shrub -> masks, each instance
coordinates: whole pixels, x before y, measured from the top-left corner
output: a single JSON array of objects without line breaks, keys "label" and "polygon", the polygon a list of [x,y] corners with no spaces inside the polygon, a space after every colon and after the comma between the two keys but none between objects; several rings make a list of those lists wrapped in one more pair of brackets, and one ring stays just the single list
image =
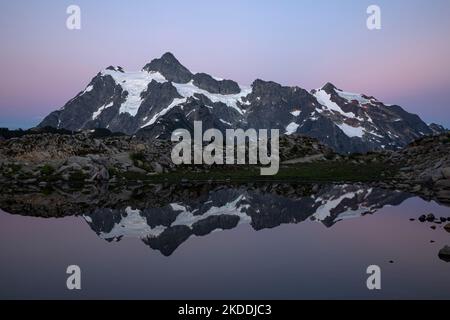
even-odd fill
[{"label": "shrub", "polygon": [[137,166],[138,161],[144,162],[146,160],[145,158],[145,154],[142,152],[135,152],[130,154],[130,158],[133,162],[134,165]]},{"label": "shrub", "polygon": [[41,171],[41,174],[47,176],[52,175],[54,173],[55,169],[51,166],[47,164],[43,166],[40,171]]}]

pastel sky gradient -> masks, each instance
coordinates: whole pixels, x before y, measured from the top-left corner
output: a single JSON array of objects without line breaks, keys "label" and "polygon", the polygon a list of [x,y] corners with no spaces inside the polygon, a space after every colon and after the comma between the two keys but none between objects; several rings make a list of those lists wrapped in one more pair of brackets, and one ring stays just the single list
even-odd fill
[{"label": "pastel sky gradient", "polygon": [[[95,74],[109,65],[120,65],[129,70],[139,70],[152,59],[170,50],[192,72],[206,72],[219,77],[233,79],[243,84],[250,84],[257,78],[275,81],[285,85],[297,85],[309,90],[320,87],[328,81],[347,91],[360,92],[375,96],[386,103],[402,105],[407,111],[419,114],[426,122],[437,122],[450,127],[450,18],[450,0],[444,0],[239,0],[214,1],[208,0],[134,0],[130,1],[56,0],[24,1],[1,1],[0,8],[0,127],[28,127],[36,124],[49,112],[61,107],[85,87]],[[71,4],[80,5],[82,12],[82,31],[71,31],[66,28],[66,7]],[[366,27],[366,9],[371,4],[378,4],[382,10],[382,31],[369,31]]]}]

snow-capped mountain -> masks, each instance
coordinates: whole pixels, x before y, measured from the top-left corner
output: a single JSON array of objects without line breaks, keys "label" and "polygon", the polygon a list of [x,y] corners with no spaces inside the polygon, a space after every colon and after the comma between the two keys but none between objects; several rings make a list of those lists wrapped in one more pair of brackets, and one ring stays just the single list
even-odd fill
[{"label": "snow-capped mountain", "polygon": [[358,185],[332,185],[324,186],[314,195],[302,197],[289,197],[255,190],[227,188],[211,191],[206,197],[189,201],[182,201],[168,204],[162,207],[139,209],[128,207],[124,209],[98,209],[93,212],[82,216],[98,236],[108,241],[119,241],[124,237],[140,239],[153,249],[161,251],[165,255],[170,255],[184,242],[191,236],[204,236],[216,230],[226,230],[235,228],[240,224],[250,224],[254,230],[259,230],[276,227],[285,224],[295,224],[310,220],[323,224],[327,227],[331,227],[339,221],[355,218],[374,213],[381,208],[388,205],[397,205],[412,196],[401,192],[390,191]]},{"label": "snow-capped mountain", "polygon": [[243,86],[233,81],[216,78],[204,73],[193,74],[170,53],[166,53],[161,58],[153,60],[139,72],[126,72],[120,67],[109,67],[95,76],[86,88],[59,110],[48,115],[39,126],[48,126],[73,130],[104,128],[115,131],[138,135],[143,137],[164,139],[169,138],[173,130],[179,128],[192,129],[193,120],[203,120],[203,130],[214,127],[222,130],[233,128],[279,129],[281,133],[289,135],[295,133],[307,135],[316,138],[339,152],[361,152],[380,149],[397,149],[422,136],[434,134],[442,128],[436,125],[427,125],[418,116],[407,112],[397,105],[387,105],[370,96],[345,92],[328,83],[321,88],[310,92],[298,87],[288,87],[272,82],[257,80],[250,86]]}]

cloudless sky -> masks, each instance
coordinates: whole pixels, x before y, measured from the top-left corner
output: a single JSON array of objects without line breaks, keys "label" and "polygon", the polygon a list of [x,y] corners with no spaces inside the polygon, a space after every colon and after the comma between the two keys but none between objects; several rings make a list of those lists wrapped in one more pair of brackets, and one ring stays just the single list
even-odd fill
[{"label": "cloudless sky", "polygon": [[[450,0],[228,0],[224,1],[190,0],[71,0],[46,0],[34,1],[17,0],[0,3],[0,126],[25,127],[34,125],[51,111],[59,108],[83,89],[100,70],[110,65],[121,65],[127,70],[140,70],[146,63],[168,51],[172,51],[180,61],[193,72],[205,72],[219,77],[232,79],[244,84],[250,84],[257,78],[275,81],[285,85],[297,85],[309,90],[320,87],[328,81],[347,91],[360,92],[372,95],[389,104],[399,104],[408,111],[419,114],[426,122],[438,122],[450,127],[449,97],[450,93]],[[366,8],[372,4],[380,5],[382,12],[382,31],[369,31],[366,27]],[[66,29],[66,8],[72,4],[81,6],[82,29],[77,32]]]}]

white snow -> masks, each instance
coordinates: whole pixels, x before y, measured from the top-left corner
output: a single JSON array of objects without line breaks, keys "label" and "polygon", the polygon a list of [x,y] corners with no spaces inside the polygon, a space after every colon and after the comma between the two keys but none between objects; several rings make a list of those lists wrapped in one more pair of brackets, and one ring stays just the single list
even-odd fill
[{"label": "white snow", "polygon": [[226,121],[222,119],[220,119],[221,122],[230,126],[233,125],[231,123]]},{"label": "white snow", "polygon": [[287,135],[291,135],[291,134],[295,133],[300,125],[294,122],[291,122],[286,128],[286,133]]},{"label": "white snow", "polygon": [[[134,117],[137,113],[142,103],[141,94],[146,91],[149,83],[154,80],[160,83],[168,82],[164,76],[158,72],[149,72],[145,71],[133,72],[123,72],[107,69],[102,71],[102,75],[110,75],[118,85],[122,87],[124,91],[128,92],[127,98],[122,104],[118,113],[127,113]],[[192,97],[196,94],[201,94],[205,96],[214,103],[221,102],[234,109],[241,114],[245,112],[238,107],[238,103],[245,104],[249,102],[245,102],[241,99],[247,96],[252,92],[251,87],[241,87],[241,92],[237,94],[224,95],[220,94],[213,94],[194,85],[193,81],[185,84],[172,83],[184,100],[178,99],[164,110],[154,116],[145,126],[155,123],[157,118],[163,115],[172,108],[177,105],[186,102],[186,99]]]},{"label": "white snow", "polygon": [[365,132],[363,127],[354,127],[349,125],[345,123],[341,123],[343,124],[335,124],[349,137],[357,137],[362,138]]},{"label": "white snow", "polygon": [[128,95],[126,99],[122,104],[119,111],[120,114],[127,113],[134,117],[137,113],[142,102],[141,93],[145,91],[149,83],[153,80],[162,83],[167,82],[163,75],[158,72],[148,72],[144,71],[134,72],[122,72],[110,70],[105,70],[101,73],[104,75],[110,75],[115,80],[116,84],[120,85],[123,89],[123,90],[128,92]]},{"label": "white snow", "polygon": [[349,125],[345,123],[340,124],[336,124],[347,136],[351,138],[354,137],[362,138],[364,134],[369,134],[375,136],[379,138],[384,138],[384,136],[374,131],[370,131],[367,129],[360,126],[356,126],[356,127]]},{"label": "white snow", "polygon": [[176,203],[172,203],[171,205],[170,203],[170,207],[175,211],[185,211],[187,210],[186,207],[183,206]]},{"label": "white snow", "polygon": [[250,223],[252,218],[245,213],[244,214],[243,209],[247,209],[250,205],[242,205],[238,206],[238,203],[246,198],[242,195],[239,195],[235,200],[228,203],[221,207],[212,207],[206,212],[202,215],[194,215],[193,213],[186,210],[179,214],[176,219],[170,226],[185,225],[191,227],[195,223],[201,220],[203,220],[211,216],[215,216],[227,214],[228,215],[234,215],[240,217],[240,223],[246,222]]},{"label": "white snow", "polygon": [[[314,95],[320,104],[328,109],[328,110],[336,112],[348,118],[356,118],[355,114],[351,112],[344,112],[336,103],[331,100],[331,95],[326,92],[325,90],[319,89],[314,94]],[[317,109],[317,111],[321,112],[321,110]]]},{"label": "white snow", "polygon": [[364,213],[371,212],[371,209],[363,206],[361,206],[361,207],[354,210],[349,210],[345,212],[341,213],[335,218],[333,222],[336,222],[350,219],[354,218],[358,218],[362,216]]},{"label": "white snow", "polygon": [[296,111],[292,111],[291,114],[296,117],[298,117],[300,115],[301,111],[299,110],[294,110]]},{"label": "white snow", "polygon": [[103,233],[99,236],[104,239],[108,239],[117,238],[121,236],[134,237],[140,238],[153,237],[157,237],[165,230],[165,226],[156,226],[155,228],[151,228],[147,223],[146,219],[140,215],[141,210],[134,210],[130,207],[127,207],[126,210],[127,216],[122,218],[121,222],[114,225],[113,229],[107,233]]},{"label": "white snow", "polygon": [[205,90],[201,89],[194,85],[193,80],[188,83],[184,84],[173,83],[177,90],[179,94],[185,98],[193,97],[196,94],[201,94],[205,96],[214,103],[220,102],[234,109],[241,114],[244,114],[244,111],[237,106],[238,102],[243,104],[242,98],[248,96],[252,91],[252,87],[241,87],[241,92],[237,94],[224,95],[220,94],[213,94]]},{"label": "white snow", "polygon": [[93,114],[92,118],[93,120],[97,119],[104,110],[112,106],[113,106],[113,102],[110,103],[101,107],[95,112]]},{"label": "white snow", "polygon": [[346,100],[350,102],[352,101],[356,101],[360,104],[372,104],[372,100],[365,98],[360,94],[354,93],[346,92],[339,90],[335,90],[336,93],[341,97]]},{"label": "white snow", "polygon": [[[321,202],[321,206],[317,209],[313,216],[314,216],[317,221],[322,221],[326,219],[327,217],[331,216],[331,211],[339,206],[340,203],[345,199],[353,199],[359,194],[363,193],[363,190],[359,190],[356,192],[349,192],[341,196],[334,199],[326,200],[321,199],[323,198],[319,198],[314,202]],[[345,213],[340,213],[342,214],[338,216],[341,217],[341,215],[345,215]],[[365,211],[361,213],[363,213],[368,210],[363,210]],[[360,214],[359,210],[357,210]]]},{"label": "white snow", "polygon": [[180,104],[185,103],[187,99],[185,98],[175,98],[169,106],[157,113],[152,117],[153,118],[141,127],[142,128],[151,125],[156,122],[157,119],[165,114],[176,106]]},{"label": "white snow", "polygon": [[[207,211],[201,215],[196,215],[197,209],[190,211],[185,206],[175,203],[170,204],[169,206],[172,210],[180,212],[171,226],[184,225],[191,228],[197,222],[205,219],[211,216],[219,216],[224,214],[238,216],[240,219],[239,223],[250,223],[252,218],[243,211],[249,208],[249,204],[238,204],[246,197],[243,195],[238,195],[235,200],[231,201],[220,207],[212,207]],[[104,239],[112,239],[126,236],[124,237],[142,238],[157,237],[163,233],[167,228],[167,227],[160,225],[153,227],[153,228],[149,226],[145,217],[141,215],[141,211],[137,209],[132,209],[131,207],[127,207],[125,211],[127,215],[122,217],[120,222],[115,224],[110,232],[104,232],[100,234],[100,237]],[[91,217],[87,216],[83,216],[88,223],[92,223]]]},{"label": "white snow", "polygon": [[87,87],[86,88],[83,93],[83,94],[89,92],[93,90],[93,87],[94,86],[90,85]]},{"label": "white snow", "polygon": [[373,131],[369,131],[371,132],[366,132],[368,133],[375,136],[380,138],[384,138],[384,136],[377,133]]}]

